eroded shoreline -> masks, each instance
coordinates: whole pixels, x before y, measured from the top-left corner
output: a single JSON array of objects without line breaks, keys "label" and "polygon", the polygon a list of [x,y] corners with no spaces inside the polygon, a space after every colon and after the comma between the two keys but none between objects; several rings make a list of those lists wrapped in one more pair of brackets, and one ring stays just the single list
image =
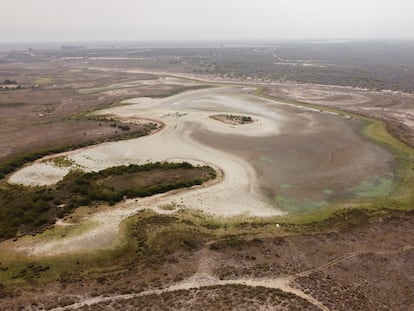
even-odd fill
[{"label": "eroded shoreline", "polygon": [[[221,216],[276,216],[284,213],[265,197],[259,183],[260,174],[246,155],[209,144],[196,137],[205,133],[213,137],[221,136],[226,137],[229,143],[238,139],[242,141],[262,139],[271,139],[288,134],[293,135],[315,137],[323,131],[323,127],[315,122],[321,119],[329,119],[329,122],[338,122],[337,115],[318,116],[319,112],[288,108],[273,110],[274,102],[251,95],[252,88],[242,87],[222,87],[218,88],[186,92],[167,98],[158,100],[142,98],[127,101],[128,105],[102,110],[99,114],[112,115],[125,120],[136,117],[162,121],[165,125],[164,129],[152,135],[130,140],[103,144],[65,153],[66,157],[87,171],[96,171],[113,166],[133,163],[138,164],[154,161],[185,161],[195,164],[209,165],[224,172],[222,181],[206,187],[198,187],[190,191],[169,193],[149,198],[130,200],[120,203],[113,208],[93,215],[88,219],[96,225],[79,235],[69,236],[51,241],[31,240],[25,243],[24,238],[19,244],[18,249],[32,255],[49,255],[85,251],[90,251],[113,247],[119,242],[118,236],[120,224],[123,220],[140,210],[149,208],[159,211],[159,207],[177,202],[186,208],[197,209],[209,214]],[[338,172],[330,169],[329,165],[345,167],[357,157],[365,152],[367,159],[362,165],[374,162],[388,154],[384,151],[377,154],[379,146],[367,146],[364,152],[355,155],[351,153],[347,162],[340,155],[330,154],[326,174],[334,176]],[[218,122],[209,118],[212,114],[228,112],[248,114],[254,116],[255,122],[238,126]],[[12,175],[16,179],[33,181],[32,173],[37,169],[29,166]],[[282,190],[286,192],[290,190],[290,184],[285,183]],[[318,158],[318,148],[311,148],[311,152],[315,152],[314,159]],[[378,170],[382,165],[375,164],[370,170]],[[384,158],[382,163],[386,163],[391,158]],[[62,172],[60,179],[68,172]],[[326,190],[325,197],[331,194]],[[347,121],[340,120],[345,126]],[[310,168],[316,164],[309,163]],[[344,139],[343,146],[348,143]],[[59,180],[56,175],[53,180]],[[297,165],[293,162],[289,165]]]}]

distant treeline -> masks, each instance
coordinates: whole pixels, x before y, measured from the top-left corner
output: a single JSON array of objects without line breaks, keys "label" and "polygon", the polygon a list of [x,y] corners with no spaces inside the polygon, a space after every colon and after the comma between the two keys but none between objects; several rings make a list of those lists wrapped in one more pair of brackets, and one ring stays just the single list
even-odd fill
[{"label": "distant treeline", "polygon": [[218,75],[227,78],[233,78],[253,80],[288,81],[330,85],[351,86],[379,90],[388,89],[414,93],[414,43],[401,41],[387,42],[386,41],[368,42],[320,43],[281,43],[265,45],[259,48],[251,47],[193,48],[175,48],[153,49],[143,55],[147,58],[155,60],[161,59],[163,67],[179,68],[193,73]]}]

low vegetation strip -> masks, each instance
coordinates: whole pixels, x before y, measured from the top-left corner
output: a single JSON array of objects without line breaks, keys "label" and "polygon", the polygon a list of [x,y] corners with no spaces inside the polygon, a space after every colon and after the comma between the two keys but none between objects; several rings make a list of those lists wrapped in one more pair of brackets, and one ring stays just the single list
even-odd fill
[{"label": "low vegetation strip", "polygon": [[155,123],[142,124],[142,128],[134,131],[130,131],[126,133],[122,133],[113,136],[109,138],[97,139],[76,144],[64,145],[36,150],[19,155],[7,160],[0,162],[0,179],[2,179],[8,174],[13,172],[27,163],[32,162],[45,156],[63,152],[71,150],[75,150],[80,148],[105,142],[110,141],[116,141],[136,138],[148,135],[152,132],[157,129],[159,125]]},{"label": "low vegetation strip", "polygon": [[218,115],[214,115],[209,117],[213,119],[215,119],[214,120],[233,125],[241,125],[246,124],[253,123],[254,119],[250,116],[231,115],[227,114],[226,115],[222,114]]},{"label": "low vegetation strip", "polygon": [[171,163],[157,162],[143,165],[134,165],[113,167],[97,172],[87,173],[79,171],[73,171],[60,182],[52,187],[26,187],[3,183],[0,187],[0,231],[0,240],[14,237],[26,234],[40,232],[54,224],[57,218],[62,218],[70,213],[79,206],[89,206],[95,203],[106,203],[112,205],[126,198],[143,197],[165,192],[176,189],[199,185],[208,180],[217,177],[213,168],[206,166],[194,166],[186,162],[178,163]]}]

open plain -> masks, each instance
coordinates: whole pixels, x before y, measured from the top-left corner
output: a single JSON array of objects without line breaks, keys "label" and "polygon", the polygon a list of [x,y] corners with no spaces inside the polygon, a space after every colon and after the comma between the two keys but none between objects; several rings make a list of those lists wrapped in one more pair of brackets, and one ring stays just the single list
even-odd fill
[{"label": "open plain", "polygon": [[[219,216],[269,216],[281,214],[287,211],[307,212],[323,207],[336,199],[388,195],[392,188],[392,155],[383,148],[368,141],[357,134],[358,122],[338,115],[288,106],[250,95],[254,89],[231,87],[193,91],[158,100],[128,100],[131,104],[96,112],[126,121],[139,117],[154,120],[162,120],[165,128],[154,134],[132,140],[107,143],[65,153],[65,157],[71,161],[72,165],[63,169],[56,168],[51,159],[27,166],[10,176],[9,183],[41,186],[55,183],[65,176],[73,166],[89,171],[98,171],[110,167],[134,163],[185,161],[195,164],[211,165],[222,171],[223,179],[215,185],[186,193],[167,195],[157,199],[133,200],[86,220],[99,223],[76,237],[70,235],[57,241],[35,243],[30,249],[30,254],[45,254],[73,252],[84,250],[104,249],[106,245],[113,247],[113,243],[108,243],[109,235],[117,235],[121,221],[142,208],[154,208],[179,202],[181,206]],[[256,121],[247,125],[232,126],[212,120],[209,115],[227,112],[247,114]],[[16,243],[18,249],[27,250],[25,246]]]},{"label": "open plain", "polygon": [[[217,178],[149,196],[121,198],[113,202],[96,199],[57,216],[53,225],[41,226],[27,235],[23,225],[14,236],[0,242],[0,308],[7,310],[106,310],[121,309],[176,310],[214,309],[273,310],[410,310],[414,306],[412,225],[413,175],[411,139],[404,129],[411,128],[408,105],[411,95],[363,91],[350,88],[230,79],[226,81],[213,75],[179,74],[176,67],[170,74],[136,68],[125,70],[121,64],[135,60],[111,55],[93,56],[83,55],[82,59],[66,57],[67,52],[49,52],[36,59],[21,61],[25,56],[12,54],[0,68],[1,77],[19,80],[23,87],[0,92],[2,167],[4,178],[1,182],[2,200],[7,200],[7,188],[26,193],[46,192],[42,199],[57,207],[65,205],[54,196],[73,174],[85,177],[113,168],[155,163],[185,163],[214,169]],[[107,175],[98,184],[120,189],[144,183],[133,174]],[[177,175],[160,170],[147,172],[145,183],[162,181]],[[393,104],[383,112],[371,106],[379,97]],[[225,116],[250,122],[226,122],[213,116]],[[391,112],[400,98],[406,98],[397,115]],[[61,58],[45,61],[54,53]]]}]

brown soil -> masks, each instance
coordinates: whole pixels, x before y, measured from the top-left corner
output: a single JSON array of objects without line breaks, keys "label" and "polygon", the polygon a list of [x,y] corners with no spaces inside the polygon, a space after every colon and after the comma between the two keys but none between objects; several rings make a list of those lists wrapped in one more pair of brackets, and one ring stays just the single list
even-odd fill
[{"label": "brown soil", "polygon": [[[272,288],[260,288],[244,285],[241,280],[274,279],[287,278],[291,285],[309,296],[329,310],[414,310],[414,252],[413,248],[414,216],[412,212],[407,215],[384,219],[376,218],[359,226],[331,232],[247,239],[213,241],[194,249],[181,248],[161,260],[154,256],[151,261],[131,262],[122,257],[117,259],[117,267],[101,267],[106,272],[82,273],[82,259],[78,268],[44,284],[36,278],[27,278],[25,285],[6,287],[0,284],[0,310],[41,310],[67,306],[106,295],[106,300],[98,299],[89,306],[82,306],[84,310],[142,309],[155,310],[181,309],[188,310],[255,310],[260,309],[303,310],[322,309],[304,298]],[[52,76],[54,81],[32,89],[2,91],[0,98],[0,158],[4,159],[26,150],[114,134],[114,128],[99,125],[94,121],[68,121],[67,117],[79,111],[104,107],[129,97],[148,96],[163,96],[177,90],[177,85],[162,88],[146,86],[89,95],[79,95],[74,90],[142,79],[154,79],[150,76],[124,72],[100,72],[78,67],[80,63],[55,60],[55,62],[2,64],[0,68],[0,81],[6,79],[18,80],[22,84],[31,84],[37,77]],[[267,93],[279,97],[333,106],[386,120],[391,131],[402,140],[414,145],[413,97],[408,95],[376,93],[353,89],[289,84],[276,84],[265,89]],[[163,289],[188,279],[201,272],[222,281],[236,280],[236,284],[144,294],[149,290]],[[132,293],[145,293],[140,296],[126,296]]]},{"label": "brown soil", "polygon": [[162,184],[174,183],[186,180],[192,180],[198,178],[201,180],[209,177],[209,170],[206,168],[200,167],[196,167],[190,170],[186,169],[163,170],[159,169],[153,170],[149,172],[130,173],[109,177],[103,180],[101,184],[114,187],[118,191],[146,187],[153,185]]},{"label": "brown soil", "polygon": [[[162,310],[174,307],[191,310],[205,301],[204,310],[213,310],[219,308],[214,299],[218,299],[230,309],[272,308],[282,304],[287,311],[313,307],[309,302],[285,293],[269,289],[259,289],[247,286],[224,286],[194,290],[180,290],[164,293],[129,297],[125,294],[137,293],[150,289],[164,288],[200,272],[208,273],[223,280],[274,278],[284,277],[291,280],[291,284],[321,303],[330,310],[411,310],[414,306],[413,283],[414,251],[412,243],[412,237],[414,225],[414,213],[403,216],[386,219],[377,218],[364,225],[336,232],[320,233],[256,239],[235,244],[219,242],[207,244],[202,251],[178,251],[168,256],[167,260],[144,265],[138,264],[131,264],[119,270],[108,273],[83,276],[75,271],[47,284],[32,283],[14,290],[8,289],[2,291],[3,298],[0,307],[5,310],[18,310],[19,306],[31,307],[35,309],[43,306],[51,308],[70,304],[101,295],[106,296],[105,301],[96,303],[90,310],[111,308],[131,309],[135,306],[151,306],[148,310]],[[195,305],[189,305],[187,301],[193,301]],[[269,294],[273,299],[268,300]]]},{"label": "brown soil", "polygon": [[396,137],[414,147],[414,95],[397,92],[386,92],[388,91],[377,92],[352,88],[332,86],[312,85],[288,83],[281,84],[275,83],[265,86],[265,93],[281,98],[334,107],[347,111],[354,112],[371,117],[387,121],[387,127]]},{"label": "brown soil", "polygon": [[[0,161],[20,153],[28,151],[67,144],[87,142],[97,139],[114,136],[117,129],[99,126],[99,122],[95,122],[82,119],[74,122],[73,118],[77,113],[107,107],[124,99],[144,96],[163,97],[192,87],[164,82],[153,85],[146,84],[146,81],[152,81],[158,77],[147,74],[123,73],[96,71],[87,68],[77,69],[78,63],[68,63],[64,61],[57,61],[52,63],[32,63],[28,66],[24,63],[0,64],[0,81],[7,79],[16,79],[22,84],[34,84],[39,77],[51,77],[50,81],[32,88],[17,90],[2,91],[0,98]],[[128,81],[135,81],[134,87],[118,90],[114,90],[86,95],[79,94],[78,89],[98,87],[127,82]]]},{"label": "brown soil", "polygon": [[265,288],[252,288],[248,286],[238,285],[230,285],[226,286],[215,286],[170,292],[133,298],[126,301],[122,300],[116,301],[102,302],[92,306],[82,307],[78,310],[104,310],[113,308],[117,310],[220,310],[286,310],[318,310],[318,308],[301,298],[278,290]]}]

